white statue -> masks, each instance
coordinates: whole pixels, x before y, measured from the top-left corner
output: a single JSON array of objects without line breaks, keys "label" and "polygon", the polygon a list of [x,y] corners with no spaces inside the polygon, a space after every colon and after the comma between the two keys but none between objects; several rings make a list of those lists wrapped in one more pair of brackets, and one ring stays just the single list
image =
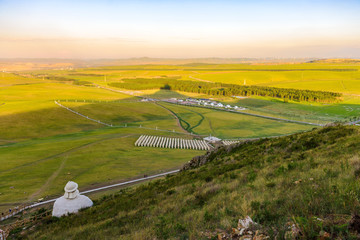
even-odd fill
[{"label": "white statue", "polygon": [[65,192],[64,196],[61,197],[56,200],[54,204],[53,209],[52,215],[56,217],[66,216],[70,213],[77,213],[80,209],[90,207],[93,205],[93,202],[87,197],[83,195],[80,195],[78,189],[78,184],[72,181],[69,181],[64,188]]}]

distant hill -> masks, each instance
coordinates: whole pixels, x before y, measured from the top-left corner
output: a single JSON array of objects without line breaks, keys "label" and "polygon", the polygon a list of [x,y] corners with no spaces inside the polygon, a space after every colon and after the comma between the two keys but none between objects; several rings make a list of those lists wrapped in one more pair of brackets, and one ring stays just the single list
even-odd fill
[{"label": "distant hill", "polygon": [[237,220],[248,215],[258,223],[254,232],[258,229],[271,238],[283,239],[290,232],[302,239],[355,239],[357,230],[351,215],[360,212],[360,130],[356,127],[333,126],[280,138],[249,141],[235,145],[219,148],[200,157],[196,157],[185,166],[185,170],[175,175],[120,191],[116,194],[107,196],[96,202],[94,207],[80,212],[79,214],[60,219],[47,218],[24,230],[20,229],[14,230],[12,238],[21,239],[218,239],[218,233],[226,237],[236,233]]},{"label": "distant hill", "polygon": [[360,59],[354,59],[340,58],[336,58],[334,59],[323,59],[308,61],[311,63],[338,63],[349,64],[353,64],[360,63]]},{"label": "distant hill", "polygon": [[269,64],[292,63],[301,63],[314,60],[310,58],[289,59],[275,58],[192,58],[188,59],[172,58],[153,58],[144,57],[140,58],[116,59],[53,59],[49,58],[39,59],[28,58],[0,59],[0,71],[20,71],[31,70],[54,69],[68,69],[89,67],[110,66],[137,65],[147,65],[151,64],[158,65],[174,65],[195,66],[199,66],[209,64],[234,64],[238,63],[245,64]]}]

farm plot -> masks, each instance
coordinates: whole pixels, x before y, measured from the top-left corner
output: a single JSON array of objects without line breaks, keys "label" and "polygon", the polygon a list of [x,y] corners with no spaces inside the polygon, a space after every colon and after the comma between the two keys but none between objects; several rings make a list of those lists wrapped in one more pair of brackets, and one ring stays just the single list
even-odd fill
[{"label": "farm plot", "polygon": [[141,135],[137,140],[135,143],[135,146],[142,147],[148,147],[169,148],[185,149],[204,150],[209,150],[213,147],[205,141],[203,140],[192,140],[180,138],[161,137],[157,136],[145,135]]}]

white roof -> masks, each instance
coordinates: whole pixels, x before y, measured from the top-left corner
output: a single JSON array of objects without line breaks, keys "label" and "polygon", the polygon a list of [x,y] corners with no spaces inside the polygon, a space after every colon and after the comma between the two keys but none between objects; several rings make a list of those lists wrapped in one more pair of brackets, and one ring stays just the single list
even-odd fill
[{"label": "white roof", "polygon": [[210,137],[205,137],[204,140],[206,141],[213,142],[220,141],[222,140],[218,138],[213,136],[208,136]]}]

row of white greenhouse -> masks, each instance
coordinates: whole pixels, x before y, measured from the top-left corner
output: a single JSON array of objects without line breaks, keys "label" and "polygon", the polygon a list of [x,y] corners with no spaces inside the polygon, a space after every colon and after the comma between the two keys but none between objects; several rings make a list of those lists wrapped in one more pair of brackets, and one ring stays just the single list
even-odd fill
[{"label": "row of white greenhouse", "polygon": [[135,143],[135,146],[144,147],[150,147],[171,148],[185,149],[204,150],[209,150],[213,147],[206,142],[207,141],[201,140],[191,140],[179,138],[172,138],[155,136],[147,135],[141,135],[137,140]]},{"label": "row of white greenhouse", "polygon": [[237,143],[241,142],[240,141],[234,140],[222,140],[222,143],[225,145],[229,145]]}]

